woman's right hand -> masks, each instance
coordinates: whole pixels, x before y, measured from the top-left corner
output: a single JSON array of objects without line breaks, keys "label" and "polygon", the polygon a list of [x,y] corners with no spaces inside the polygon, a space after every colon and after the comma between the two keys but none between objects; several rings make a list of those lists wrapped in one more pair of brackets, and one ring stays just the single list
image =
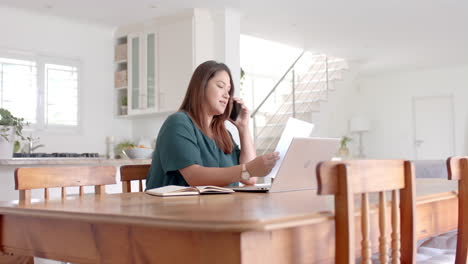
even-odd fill
[{"label": "woman's right hand", "polygon": [[246,164],[246,168],[249,173],[250,173],[251,177],[263,177],[267,175],[272,169],[275,165],[277,161],[278,159],[279,161],[279,152],[272,152],[274,153],[270,153],[259,156],[254,159]]}]

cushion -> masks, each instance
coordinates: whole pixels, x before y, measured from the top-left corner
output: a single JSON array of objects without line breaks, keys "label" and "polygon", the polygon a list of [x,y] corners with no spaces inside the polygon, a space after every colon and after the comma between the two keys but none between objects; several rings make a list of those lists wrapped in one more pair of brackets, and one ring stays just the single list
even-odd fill
[{"label": "cushion", "polygon": [[424,241],[421,245],[421,247],[433,248],[442,249],[449,249],[456,250],[457,238],[457,230],[453,230],[446,233],[436,236],[430,238]]},{"label": "cushion", "polygon": [[457,235],[457,229],[449,232],[442,234],[438,236],[432,237],[424,241],[418,249],[417,252],[417,264],[447,264],[455,262],[456,251]]}]

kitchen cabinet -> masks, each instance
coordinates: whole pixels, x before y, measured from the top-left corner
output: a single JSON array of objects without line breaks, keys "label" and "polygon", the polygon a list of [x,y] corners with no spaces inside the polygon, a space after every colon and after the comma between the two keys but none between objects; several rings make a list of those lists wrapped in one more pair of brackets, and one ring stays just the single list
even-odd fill
[{"label": "kitchen cabinet", "polygon": [[[117,106],[117,114],[121,116],[130,116],[134,115],[154,113],[158,112],[158,108],[157,71],[157,36],[156,32],[139,32],[137,33],[132,33],[117,39],[116,50],[116,62],[115,83]],[[126,48],[126,52],[125,59],[117,60],[117,55],[122,49],[123,44]]]},{"label": "kitchen cabinet", "polygon": [[173,17],[160,18],[140,24],[123,26],[117,29],[115,36],[115,53],[126,52],[125,59],[115,59],[115,100],[118,117],[132,118],[150,114],[166,114],[177,111],[182,101],[195,66],[195,57],[193,27],[193,17],[191,13]]},{"label": "kitchen cabinet", "polygon": [[116,39],[116,43],[114,49],[115,49],[114,62],[115,66],[114,79],[115,94],[116,108],[116,115],[121,116],[126,116],[128,113],[127,107],[128,95],[128,53],[127,36],[122,36]]}]

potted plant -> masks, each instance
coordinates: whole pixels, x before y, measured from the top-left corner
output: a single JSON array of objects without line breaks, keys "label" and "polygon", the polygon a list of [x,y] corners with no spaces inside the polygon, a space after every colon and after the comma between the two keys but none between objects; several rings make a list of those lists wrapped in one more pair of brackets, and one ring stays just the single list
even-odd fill
[{"label": "potted plant", "polygon": [[340,147],[338,151],[339,156],[342,157],[348,157],[349,155],[349,149],[347,145],[349,141],[350,143],[352,140],[351,138],[347,136],[343,136],[341,139],[340,143]]},{"label": "potted plant", "polygon": [[128,111],[128,97],[127,95],[123,95],[121,96],[120,113],[122,115],[127,115]]},{"label": "potted plant", "polygon": [[28,125],[28,123],[24,121],[24,118],[19,118],[12,115],[11,112],[3,108],[0,108],[0,159],[7,159],[12,157],[15,138],[17,136],[24,140],[22,132],[24,126]]},{"label": "potted plant", "polygon": [[245,76],[245,72],[241,66],[240,71],[240,92],[241,96],[244,95],[243,91]]},{"label": "potted plant", "polygon": [[116,158],[128,158],[123,151],[124,150],[131,147],[135,147],[136,145],[135,143],[129,140],[124,140],[115,146],[114,152],[116,156]]}]

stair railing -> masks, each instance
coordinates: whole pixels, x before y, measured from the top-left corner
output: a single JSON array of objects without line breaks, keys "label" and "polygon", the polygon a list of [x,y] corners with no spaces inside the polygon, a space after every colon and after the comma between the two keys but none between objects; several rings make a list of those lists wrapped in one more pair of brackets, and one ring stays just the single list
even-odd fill
[{"label": "stair railing", "polygon": [[[309,93],[305,96],[298,97],[304,101],[315,101],[326,100],[323,98],[327,98],[329,89],[330,86],[325,83],[326,89],[320,89],[316,92],[312,93]],[[257,148],[267,150],[271,149],[278,141],[266,141],[267,145],[262,145],[257,142]],[[302,104],[302,105],[295,109],[296,113],[302,113],[309,112],[311,107],[310,105],[306,105]],[[284,115],[282,118],[275,120],[275,123],[286,123],[288,116]],[[328,73],[329,78],[333,78],[336,72],[332,73]],[[257,136],[262,135],[266,128],[263,128]],[[316,83],[312,89],[316,89],[316,87],[322,84],[320,83]],[[327,76],[326,72],[319,77],[325,77]],[[273,135],[279,140],[279,133],[278,135]],[[281,105],[280,109],[284,107]],[[280,110],[276,111],[279,112]],[[260,153],[263,154],[265,153]]]},{"label": "stair railing", "polygon": [[294,66],[296,66],[296,63],[301,59],[305,52],[306,51],[302,51],[297,58],[286,71],[283,75],[273,87],[258,106],[252,113],[250,116],[253,120],[253,126],[254,142],[256,141],[255,139],[257,136],[257,128],[256,119],[255,117],[258,112],[262,107],[263,105],[274,92],[283,81],[292,69],[294,69]]},{"label": "stair railing", "polygon": [[[304,57],[305,52],[302,52],[298,57],[269,92],[256,109],[252,112],[253,124],[254,142],[256,146],[256,150],[260,148],[258,139],[266,129],[265,125],[260,131],[258,131],[257,120],[257,116],[267,101],[272,98],[275,99],[273,95],[277,89],[281,89],[281,85],[286,84],[290,81],[290,86],[291,92],[288,92],[289,94],[280,105],[269,118],[264,120],[264,125],[268,124],[274,121],[277,123],[285,123],[288,117],[287,115],[280,116],[286,109],[286,113],[290,112],[289,108],[292,107],[292,116],[296,118],[296,114],[306,111],[312,107],[302,104],[298,107],[297,102],[304,99],[311,100],[320,100],[323,95],[326,99],[328,97],[329,81],[337,71],[330,72],[329,63],[329,58],[324,55],[311,55],[311,57]],[[296,67],[300,67],[303,61],[310,64],[310,65],[303,76],[297,73]],[[297,91],[298,85],[301,85],[302,94],[300,95]],[[277,142],[271,141],[272,142],[267,142],[268,148]],[[316,90],[316,92],[305,93],[303,92],[308,90],[312,91]],[[325,89],[319,87],[325,83]],[[338,60],[331,59],[332,63]],[[310,63],[311,59],[315,63]],[[290,101],[289,106],[286,102]]]},{"label": "stair railing", "polygon": [[[284,103],[278,107],[276,111],[271,117],[271,118],[264,123],[269,124],[270,123],[279,124],[286,123],[289,116],[283,113],[288,113],[289,106]],[[303,113],[308,109],[304,109],[304,104],[298,108],[294,104],[299,100],[304,101],[305,98],[310,99],[311,96],[316,96],[318,93],[309,93],[304,96],[297,96],[295,92],[289,95],[284,101],[288,102],[291,96],[293,99],[292,103],[294,106],[291,115],[295,118],[297,113]],[[320,82],[312,83],[312,80],[316,79],[320,79],[324,77],[323,73],[319,73],[319,69],[315,69],[318,64],[314,64],[309,71],[313,73],[313,75],[308,77],[309,81],[304,85],[303,90],[313,90],[317,88],[321,84]],[[269,141],[267,147],[263,146],[263,149],[268,149],[278,142],[275,141]],[[266,130],[266,126],[256,134],[257,138],[264,134]],[[273,135],[279,139],[279,129],[278,131],[278,135]],[[257,140],[257,144],[262,150],[262,146],[259,145]]]}]

